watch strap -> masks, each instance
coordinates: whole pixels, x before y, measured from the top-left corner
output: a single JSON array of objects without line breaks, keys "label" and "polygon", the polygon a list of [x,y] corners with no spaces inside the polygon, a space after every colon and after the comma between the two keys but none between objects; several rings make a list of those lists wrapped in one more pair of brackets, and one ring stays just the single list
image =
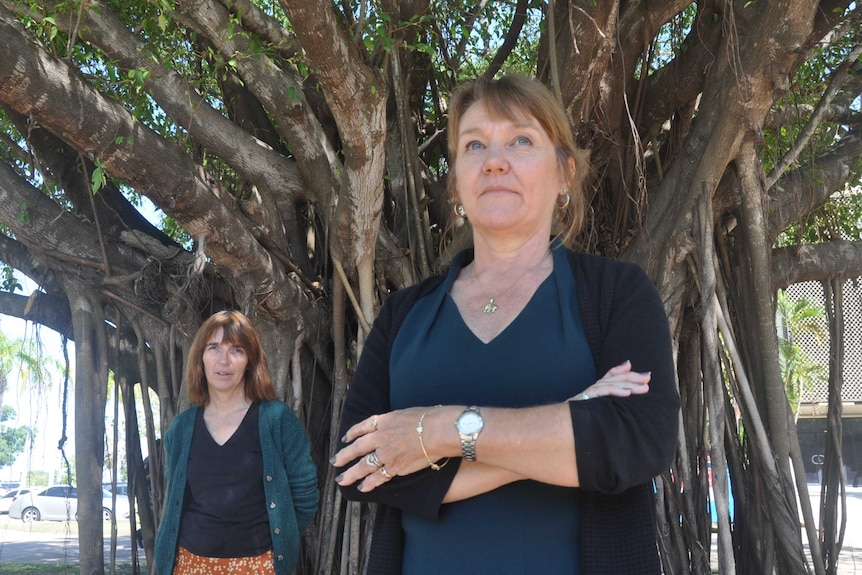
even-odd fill
[{"label": "watch strap", "polygon": [[465,461],[476,461],[475,450],[477,434],[468,435],[464,434],[461,434],[461,440],[462,456]]}]

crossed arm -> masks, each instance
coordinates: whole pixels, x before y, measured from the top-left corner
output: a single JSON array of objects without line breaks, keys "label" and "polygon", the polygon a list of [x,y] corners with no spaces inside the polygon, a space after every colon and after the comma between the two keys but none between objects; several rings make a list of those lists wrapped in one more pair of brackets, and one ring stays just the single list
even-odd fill
[{"label": "crossed arm", "polygon": [[[577,455],[570,408],[567,401],[555,404],[517,409],[481,408],[485,424],[476,444],[477,462],[462,461],[444,497],[443,502],[457,501],[483,493],[517,480],[530,479],[551,484],[574,487],[579,486]],[[454,423],[465,406],[441,406],[437,407],[415,407],[371,416],[350,427],[343,439],[346,445],[334,456],[333,465],[345,468],[336,480],[341,486],[356,484],[358,492],[367,493],[388,482],[390,477],[409,475],[429,467],[429,463],[461,456],[461,445]],[[626,362],[611,370],[584,392],[593,400],[606,396],[624,397],[648,393],[650,374],[632,371],[630,363]],[[368,462],[365,457],[373,451],[387,473]],[[425,453],[420,445],[416,429],[423,412],[423,439]]]}]

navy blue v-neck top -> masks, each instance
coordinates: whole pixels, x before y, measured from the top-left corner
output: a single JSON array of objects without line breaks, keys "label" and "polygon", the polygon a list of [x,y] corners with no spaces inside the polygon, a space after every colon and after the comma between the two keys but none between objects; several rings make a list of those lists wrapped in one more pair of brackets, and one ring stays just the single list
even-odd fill
[{"label": "navy blue v-neck top", "polygon": [[[390,399],[392,409],[437,404],[519,408],[564,401],[596,381],[595,367],[580,320],[575,283],[564,248],[553,249],[554,271],[538,288],[524,309],[500,334],[487,344],[478,339],[465,323],[449,293],[452,283],[473,255],[468,251],[455,258],[445,282],[414,305],[393,343],[390,365]],[[439,520],[430,520],[406,512],[401,516],[405,537],[403,572],[407,575],[477,573],[513,574],[552,573],[578,573],[579,545],[579,490],[524,480],[463,501],[443,505]],[[481,435],[477,443],[477,459],[481,462]],[[476,549],[495,550],[490,554],[477,554]]]}]

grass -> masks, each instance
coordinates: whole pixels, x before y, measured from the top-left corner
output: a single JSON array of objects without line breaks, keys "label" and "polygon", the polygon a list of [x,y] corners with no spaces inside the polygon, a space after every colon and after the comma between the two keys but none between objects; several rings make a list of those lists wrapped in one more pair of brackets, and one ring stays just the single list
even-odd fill
[{"label": "grass", "polygon": [[[72,536],[77,537],[78,533],[78,525],[76,521],[44,521],[25,523],[17,519],[11,519],[6,513],[0,516],[0,534],[9,531],[13,531],[31,533],[44,533],[48,534]],[[131,526],[127,517],[118,521],[117,526],[118,535],[129,535],[131,531]],[[103,525],[104,532],[106,537],[110,535],[110,523],[106,521]]]}]

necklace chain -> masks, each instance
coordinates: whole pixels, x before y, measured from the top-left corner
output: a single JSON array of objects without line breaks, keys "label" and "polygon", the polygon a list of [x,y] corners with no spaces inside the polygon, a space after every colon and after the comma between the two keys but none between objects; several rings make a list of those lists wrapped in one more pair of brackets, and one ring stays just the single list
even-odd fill
[{"label": "necklace chain", "polygon": [[[498,295],[496,299],[500,299],[509,293],[520,280],[529,273],[537,269],[547,258],[550,253],[549,249],[542,258],[537,263],[526,270],[516,277],[504,291]],[[481,307],[484,314],[493,314],[499,309],[499,305],[495,302],[495,297],[491,297],[487,296],[487,291],[478,274],[476,274],[475,277],[480,288],[486,297],[488,297],[488,302]]]}]

